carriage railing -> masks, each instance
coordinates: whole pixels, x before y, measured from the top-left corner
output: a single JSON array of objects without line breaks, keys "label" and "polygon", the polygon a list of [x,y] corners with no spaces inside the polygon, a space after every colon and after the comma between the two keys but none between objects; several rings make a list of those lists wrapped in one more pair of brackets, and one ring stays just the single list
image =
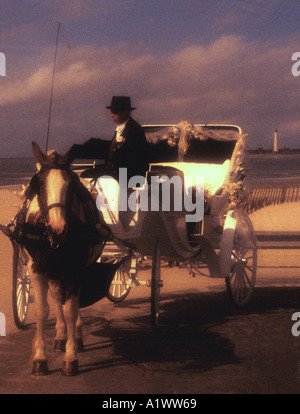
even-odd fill
[{"label": "carriage railing", "polygon": [[85,170],[85,169],[92,168],[90,169],[95,168],[96,164],[96,160],[93,160],[93,162],[88,162],[83,160],[82,162],[78,163],[72,163],[72,169],[78,173],[79,174]]}]

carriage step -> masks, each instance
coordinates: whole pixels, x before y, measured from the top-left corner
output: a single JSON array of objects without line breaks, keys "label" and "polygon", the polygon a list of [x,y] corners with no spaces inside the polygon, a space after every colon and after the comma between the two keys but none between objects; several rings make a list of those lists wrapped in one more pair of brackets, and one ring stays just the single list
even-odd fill
[{"label": "carriage step", "polygon": [[126,280],[126,282],[120,280],[118,281],[113,281],[111,284],[111,286],[120,285],[129,287],[136,286],[143,286],[150,287],[151,285],[151,281],[148,280],[146,281],[139,280],[135,278],[128,280]]}]

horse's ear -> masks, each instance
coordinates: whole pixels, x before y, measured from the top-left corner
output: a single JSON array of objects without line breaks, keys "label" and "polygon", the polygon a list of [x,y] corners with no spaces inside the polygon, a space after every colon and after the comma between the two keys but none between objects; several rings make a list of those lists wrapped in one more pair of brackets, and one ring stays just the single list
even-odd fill
[{"label": "horse's ear", "polygon": [[63,165],[69,164],[74,161],[75,158],[74,157],[72,154],[71,148],[65,155],[61,156],[60,160],[59,161],[60,164],[65,164]]},{"label": "horse's ear", "polygon": [[32,146],[33,154],[37,160],[41,165],[47,161],[47,157],[41,150],[37,143],[33,142],[32,141]]}]

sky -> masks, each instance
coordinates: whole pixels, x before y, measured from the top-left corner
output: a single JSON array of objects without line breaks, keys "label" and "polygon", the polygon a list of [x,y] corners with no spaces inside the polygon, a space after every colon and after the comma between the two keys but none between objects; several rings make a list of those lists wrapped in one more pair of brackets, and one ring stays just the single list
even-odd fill
[{"label": "sky", "polygon": [[2,0],[0,4],[0,52],[5,54],[6,76],[0,76],[0,157],[15,157],[31,156],[31,141],[35,141],[44,149],[46,145],[52,79],[57,30],[60,23],[49,134],[49,147],[64,153],[75,143],[82,143],[93,137],[111,139],[115,127],[105,106],[109,106],[112,95],[129,95],[136,109],[131,115],[142,124],[178,123],[184,120],[194,123],[222,123],[239,125],[247,136],[248,148],[272,147],[274,131],[277,127],[279,147],[300,148],[300,127],[299,108],[300,76],[294,76],[292,55],[300,50],[300,2],[293,0],[15,0],[10,2]]}]

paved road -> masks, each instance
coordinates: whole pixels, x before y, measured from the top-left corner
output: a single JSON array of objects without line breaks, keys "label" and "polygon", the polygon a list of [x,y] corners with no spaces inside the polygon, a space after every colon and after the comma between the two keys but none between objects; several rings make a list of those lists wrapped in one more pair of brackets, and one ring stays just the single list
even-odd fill
[{"label": "paved road", "polygon": [[[11,314],[10,291],[10,258],[1,259],[1,294],[0,311],[7,315],[7,336],[0,338],[0,393],[43,393],[156,394],[252,393],[300,393],[299,379],[300,337],[294,337],[291,333],[292,322],[291,317],[294,312],[300,311],[299,288],[300,269],[294,267],[300,264],[299,253],[283,251],[279,252],[260,252],[260,266],[255,290],[251,303],[242,311],[234,309],[228,299],[223,281],[200,277],[193,278],[184,270],[163,268],[164,287],[162,291],[160,330],[154,335],[150,328],[150,289],[144,287],[134,288],[126,300],[120,305],[115,305],[105,299],[93,306],[83,310],[85,352],[80,355],[80,375],[70,378],[62,377],[60,373],[63,355],[52,352],[54,333],[54,315],[50,314],[47,333],[48,341],[50,376],[37,378],[31,376],[31,347],[35,331],[33,305],[29,313],[27,330],[20,331],[14,326]],[[150,277],[149,270],[139,273],[142,280]],[[281,267],[271,267],[274,263],[274,254]]]}]

